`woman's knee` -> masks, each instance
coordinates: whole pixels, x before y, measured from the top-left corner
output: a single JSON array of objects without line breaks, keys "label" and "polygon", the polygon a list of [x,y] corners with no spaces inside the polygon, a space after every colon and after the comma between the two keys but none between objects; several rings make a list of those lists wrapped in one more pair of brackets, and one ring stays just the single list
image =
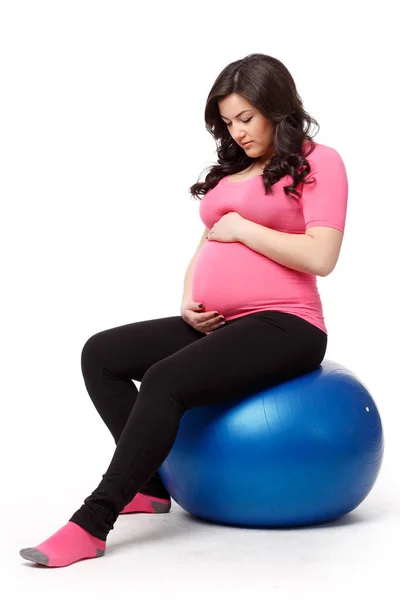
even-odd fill
[{"label": "woman's knee", "polygon": [[90,337],[85,343],[81,352],[81,366],[83,374],[87,373],[100,366],[104,366],[105,350],[107,347],[105,332],[98,332]]}]

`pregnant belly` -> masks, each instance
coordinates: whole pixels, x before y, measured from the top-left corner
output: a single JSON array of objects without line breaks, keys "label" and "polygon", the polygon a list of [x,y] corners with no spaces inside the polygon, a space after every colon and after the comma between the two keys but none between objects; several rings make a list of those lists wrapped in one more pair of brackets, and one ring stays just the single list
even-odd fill
[{"label": "pregnant belly", "polygon": [[192,297],[195,302],[204,303],[204,311],[218,311],[227,318],[245,312],[264,308],[269,305],[273,308],[277,304],[286,304],[297,303],[306,297],[310,297],[316,293],[314,276],[287,268],[252,250],[240,242],[227,243],[214,241],[206,241],[199,253],[193,270],[192,287]]}]

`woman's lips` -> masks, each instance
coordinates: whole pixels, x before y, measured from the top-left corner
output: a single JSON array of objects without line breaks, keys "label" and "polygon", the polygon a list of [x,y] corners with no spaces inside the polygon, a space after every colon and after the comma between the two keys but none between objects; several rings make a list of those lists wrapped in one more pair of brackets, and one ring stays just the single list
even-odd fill
[{"label": "woman's lips", "polygon": [[251,141],[249,142],[248,142],[244,144],[242,144],[242,147],[245,148],[249,147],[249,144],[250,146],[253,142]]}]

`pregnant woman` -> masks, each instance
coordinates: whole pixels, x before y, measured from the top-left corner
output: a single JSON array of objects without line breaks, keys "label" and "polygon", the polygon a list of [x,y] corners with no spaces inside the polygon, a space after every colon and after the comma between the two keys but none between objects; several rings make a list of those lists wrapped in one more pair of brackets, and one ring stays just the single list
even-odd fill
[{"label": "pregnant woman", "polygon": [[[325,357],[327,334],[316,278],[330,275],[337,262],[342,242],[347,209],[348,183],[344,161],[334,148],[314,142],[308,134],[313,119],[303,107],[291,74],[278,59],[262,54],[252,54],[225,67],[215,81],[206,101],[205,124],[217,143],[218,160],[205,177],[190,188],[191,195],[201,199],[199,215],[206,228],[186,272],[180,315],[128,324],[94,334],[82,347],[82,371],[88,394],[116,442],[114,454],[97,488],[87,497],[66,524],[40,544],[20,550],[22,558],[51,567],[62,567],[83,559],[104,556],[107,536],[121,513],[169,511],[172,501],[157,472],[174,444],[182,415],[190,408],[230,401],[242,395],[249,395],[316,369]],[[140,392],[132,380],[141,381]]]}]

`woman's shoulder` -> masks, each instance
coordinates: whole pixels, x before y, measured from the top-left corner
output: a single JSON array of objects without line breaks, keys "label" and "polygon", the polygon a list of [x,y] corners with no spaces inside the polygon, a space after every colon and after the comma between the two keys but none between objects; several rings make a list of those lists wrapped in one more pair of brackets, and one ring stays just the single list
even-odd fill
[{"label": "woman's shoulder", "polygon": [[315,146],[313,151],[306,157],[312,169],[319,168],[327,165],[340,163],[343,164],[343,159],[339,151],[335,148],[318,142],[314,142]]}]

